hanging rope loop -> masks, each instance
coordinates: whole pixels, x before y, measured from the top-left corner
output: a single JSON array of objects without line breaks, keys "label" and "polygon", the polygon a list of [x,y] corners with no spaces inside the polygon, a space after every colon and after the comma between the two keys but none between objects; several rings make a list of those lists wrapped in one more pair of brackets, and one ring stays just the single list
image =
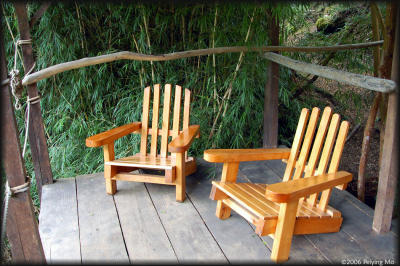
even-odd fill
[{"label": "hanging rope loop", "polygon": [[16,195],[16,194],[24,192],[28,190],[30,186],[30,180],[28,179],[29,180],[25,183],[21,185],[13,187],[9,187],[8,189],[9,189],[10,196]]},{"label": "hanging rope loop", "polygon": [[[13,96],[15,100],[15,106],[14,106],[16,110],[20,110],[22,106],[21,105],[19,101],[20,100],[23,88],[22,85],[22,81],[19,76],[19,71],[17,68],[17,62],[18,46],[21,45],[31,44],[32,40],[30,39],[26,40],[22,40],[18,39],[14,44],[14,66],[10,73],[9,72],[11,91]],[[36,64],[34,63],[31,68],[25,75],[25,76],[30,74],[33,70]]]}]

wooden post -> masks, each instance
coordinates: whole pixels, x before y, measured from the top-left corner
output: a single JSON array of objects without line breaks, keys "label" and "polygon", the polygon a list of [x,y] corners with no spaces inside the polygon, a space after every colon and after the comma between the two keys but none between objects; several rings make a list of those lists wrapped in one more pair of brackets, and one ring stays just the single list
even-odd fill
[{"label": "wooden post", "polygon": [[379,179],[377,197],[372,228],[378,233],[388,232],[391,226],[393,210],[398,172],[398,137],[399,132],[398,128],[399,124],[397,111],[399,82],[400,82],[399,73],[399,42],[400,18],[398,6],[396,4],[396,12],[397,16],[396,23],[394,51],[392,66],[391,77],[397,84],[397,89],[389,94],[388,99],[388,105],[384,141],[381,164],[379,174]]},{"label": "wooden post", "polygon": [[[264,95],[264,108],[263,131],[263,148],[276,148],[278,141],[278,103],[279,81],[279,64],[274,62],[270,61],[267,70],[267,82],[265,86]],[[270,43],[269,45],[279,46],[279,23],[276,17],[272,15],[272,11],[268,10],[268,32]]]},{"label": "wooden post", "polygon": [[[32,104],[30,108],[29,134],[28,134],[35,175],[39,198],[41,198],[41,191],[42,185],[46,184],[53,183],[53,178],[50,163],[48,151],[41,112],[40,104]],[[31,39],[29,23],[27,13],[26,2],[14,2],[15,11],[18,19],[18,24],[21,40],[27,40]],[[31,44],[24,44],[22,47],[23,62],[26,73],[29,71],[35,62],[33,56]],[[37,89],[36,82],[27,86],[29,99],[39,95]]]},{"label": "wooden post", "polygon": [[[38,225],[34,213],[29,190],[16,194],[10,198],[7,220],[7,234],[11,249],[13,261],[17,263],[45,263],[45,257],[38,229]],[[10,188],[21,185],[26,182],[26,173],[20,147],[18,132],[11,99],[9,85],[1,85],[1,115],[2,119],[1,134],[1,160]],[[1,81],[7,80],[7,72],[3,36],[1,36]]]}]

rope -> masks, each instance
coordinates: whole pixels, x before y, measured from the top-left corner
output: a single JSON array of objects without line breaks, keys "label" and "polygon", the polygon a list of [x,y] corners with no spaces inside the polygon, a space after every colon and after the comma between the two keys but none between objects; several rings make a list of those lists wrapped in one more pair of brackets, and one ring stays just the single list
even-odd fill
[{"label": "rope", "polygon": [[[8,205],[10,197],[16,194],[24,192],[28,190],[30,185],[30,180],[28,175],[27,177],[28,181],[25,183],[21,185],[13,187],[9,187],[8,180],[5,185],[6,187],[6,193],[4,203],[3,215],[2,219],[1,238],[1,243],[4,243],[5,234],[6,230],[6,221],[8,210]],[[22,154],[22,158],[24,158],[25,153],[27,144],[27,138],[29,130],[30,110],[30,105],[40,103],[40,97],[39,95],[32,98],[28,97],[27,101],[26,122],[26,128],[25,133],[23,150]],[[4,245],[1,246],[4,247]]]},{"label": "rope", "polygon": [[[11,92],[15,100],[15,106],[14,106],[16,110],[20,110],[22,106],[19,102],[19,97],[16,92],[17,87],[22,86],[21,80],[19,78],[19,71],[17,68],[17,62],[18,46],[20,45],[24,45],[31,44],[32,40],[31,39],[27,40],[22,40],[18,39],[14,44],[15,49],[14,52],[14,65],[9,75],[11,80],[10,84],[11,88]],[[35,61],[30,70],[26,73],[24,77],[30,74],[34,68],[36,64],[35,65]]]}]

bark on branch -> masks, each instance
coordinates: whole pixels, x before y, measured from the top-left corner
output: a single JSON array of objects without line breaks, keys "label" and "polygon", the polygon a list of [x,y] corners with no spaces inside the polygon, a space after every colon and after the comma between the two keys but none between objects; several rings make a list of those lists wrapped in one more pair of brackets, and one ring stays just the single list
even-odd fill
[{"label": "bark on branch", "polygon": [[263,56],[267,59],[282,65],[300,72],[316,75],[343,83],[375,91],[384,92],[390,92],[394,90],[396,85],[394,81],[386,79],[379,78],[347,72],[324,66],[317,65],[303,62],[296,60],[280,55],[274,53],[268,52]]},{"label": "bark on branch", "polygon": [[29,22],[29,26],[31,30],[34,25],[42,16],[51,4],[51,2],[44,2],[39,8],[30,20]]},{"label": "bark on branch", "polygon": [[275,46],[253,47],[242,46],[230,47],[225,47],[202,49],[156,55],[150,55],[125,51],[104,55],[93,57],[84,58],[77,60],[63,63],[52,66],[26,76],[22,80],[22,85],[28,85],[62,72],[87,66],[120,60],[157,61],[165,61],[191,57],[204,55],[215,54],[239,52],[265,52],[274,51],[297,52],[319,52],[343,50],[364,48],[382,45],[384,41],[378,41],[374,42],[331,46],[313,47],[297,47]]}]

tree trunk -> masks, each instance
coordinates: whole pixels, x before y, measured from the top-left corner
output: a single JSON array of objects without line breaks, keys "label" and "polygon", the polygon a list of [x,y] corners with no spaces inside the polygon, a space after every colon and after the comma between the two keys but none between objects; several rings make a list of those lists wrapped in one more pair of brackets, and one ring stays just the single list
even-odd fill
[{"label": "tree trunk", "polygon": [[[12,258],[14,263],[34,263],[43,264],[46,262],[42,245],[38,229],[38,225],[34,214],[32,201],[29,189],[16,194],[9,199],[9,205],[7,219],[7,234],[8,240],[11,246]],[[11,95],[9,85],[1,85],[1,114],[3,123],[1,129],[1,160],[4,171],[10,187],[14,187],[22,185],[27,182],[26,177],[26,172],[20,146],[17,127],[11,99]],[[1,81],[7,80],[7,65],[5,57],[5,51],[3,37],[1,34]]]},{"label": "tree trunk", "polygon": [[[270,61],[267,70],[267,82],[265,86],[264,95],[264,107],[263,130],[263,148],[272,148],[277,147],[278,141],[278,104],[279,82],[279,64],[274,62]],[[272,15],[272,11],[270,9],[268,12],[268,33],[270,42],[269,45],[279,45],[279,23],[277,18]]]},{"label": "tree trunk", "polygon": [[[43,184],[53,183],[53,178],[50,163],[48,151],[41,112],[40,103],[30,105],[30,119],[29,123],[30,127],[28,136],[29,140],[37,187],[39,198],[41,198],[41,189]],[[18,20],[18,24],[21,40],[27,40],[31,39],[29,24],[27,14],[26,4],[23,2],[14,3],[15,10]],[[33,56],[32,45],[30,44],[22,44],[23,61],[24,67],[26,71],[29,71],[35,63]],[[29,98],[33,98],[39,95],[37,89],[36,82],[27,86],[27,90]]]}]

